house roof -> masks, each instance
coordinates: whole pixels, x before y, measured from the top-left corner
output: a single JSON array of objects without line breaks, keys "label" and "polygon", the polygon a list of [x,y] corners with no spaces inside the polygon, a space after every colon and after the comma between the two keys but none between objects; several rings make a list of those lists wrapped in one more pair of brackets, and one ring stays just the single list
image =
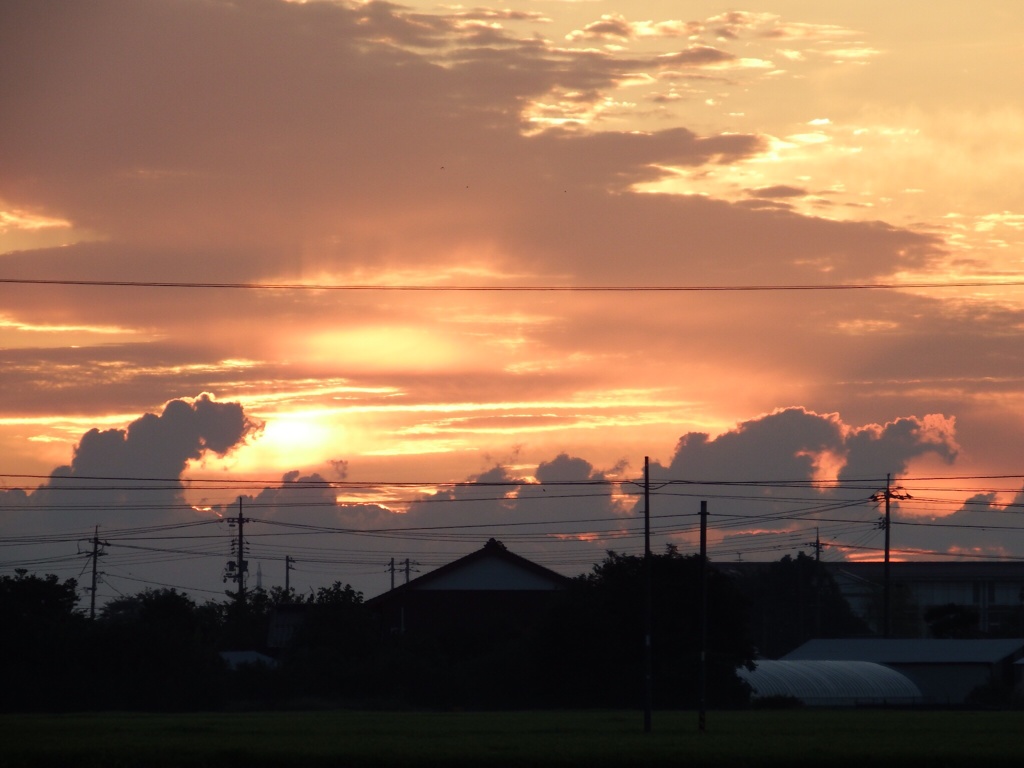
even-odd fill
[{"label": "house roof", "polygon": [[482,548],[414,579],[367,602],[374,603],[408,592],[433,591],[548,591],[564,588],[570,579],[558,573],[511,552],[500,542],[492,537]]},{"label": "house roof", "polygon": [[850,660],[869,661],[884,664],[935,664],[950,663],[971,664],[992,664],[1017,655],[1024,650],[1024,639],[890,639],[859,638],[855,639],[819,639],[811,640],[785,656],[782,660]]}]

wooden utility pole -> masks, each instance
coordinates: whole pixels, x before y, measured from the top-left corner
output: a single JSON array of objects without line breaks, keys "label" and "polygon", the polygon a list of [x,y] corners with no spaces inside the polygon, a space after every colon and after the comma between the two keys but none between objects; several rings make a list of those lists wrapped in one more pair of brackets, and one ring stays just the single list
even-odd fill
[{"label": "wooden utility pole", "polygon": [[290,573],[293,569],[294,559],[286,555],[285,562],[285,590],[286,594],[290,594]]},{"label": "wooden utility pole", "polygon": [[652,558],[650,544],[650,494],[649,457],[645,457],[644,464],[644,575],[644,711],[644,731],[649,733],[652,729],[653,686],[653,656],[652,645],[653,597]]},{"label": "wooden utility pole", "polygon": [[888,639],[891,635],[891,596],[890,563],[891,503],[891,489],[890,482],[891,476],[887,472],[886,481],[886,488],[884,494],[885,511],[884,528],[884,568],[883,579],[884,583],[883,590],[883,637]]},{"label": "wooden utility pole", "polygon": [[243,502],[241,495],[239,498],[239,508],[237,521],[238,527],[237,558],[237,600],[239,606],[244,606],[245,600],[245,573],[247,569],[247,562],[245,558],[243,532],[245,519],[242,513]]},{"label": "wooden utility pole", "polygon": [[890,561],[891,499],[903,500],[912,498],[909,494],[900,492],[901,488],[893,489],[891,485],[891,475],[887,472],[886,479],[886,486],[884,492],[878,492],[871,497],[874,501],[884,500],[884,518],[881,522],[881,526],[884,530],[883,597],[883,637],[888,639],[891,635],[891,584]]},{"label": "wooden utility pole", "polygon": [[700,506],[700,546],[699,579],[700,603],[700,641],[698,707],[698,731],[702,734],[706,729],[706,689],[707,667],[706,659],[708,611],[707,598],[707,523],[708,513],[706,500],[702,500]]},{"label": "wooden utility pole", "polygon": [[236,559],[228,562],[224,580],[233,579],[237,582],[236,599],[236,604],[240,607],[245,605],[245,574],[247,570],[247,561],[245,557],[244,524],[248,520],[243,515],[243,500],[240,495],[238,502],[238,517],[233,519],[227,518],[230,525],[237,525],[238,531],[237,540],[234,544]]},{"label": "wooden utility pole", "polygon": [[98,571],[98,557],[105,555],[98,548],[102,545],[106,545],[106,542],[101,542],[98,538],[98,525],[96,525],[94,531],[94,536],[92,540],[92,551],[90,556],[92,561],[90,596],[90,619],[95,620],[96,598],[99,572]]}]

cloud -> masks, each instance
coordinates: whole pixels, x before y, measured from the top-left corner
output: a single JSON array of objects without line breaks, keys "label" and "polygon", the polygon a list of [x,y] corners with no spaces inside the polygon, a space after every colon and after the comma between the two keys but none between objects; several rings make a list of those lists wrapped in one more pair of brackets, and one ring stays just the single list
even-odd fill
[{"label": "cloud", "polygon": [[180,478],[190,463],[201,460],[208,452],[223,456],[259,433],[261,425],[245,414],[240,404],[215,401],[211,395],[205,393],[195,398],[171,400],[160,414],[147,413],[133,421],[126,428],[92,429],[83,435],[74,449],[71,464],[54,468],[49,480],[23,499],[32,507],[56,504],[69,510],[77,492],[83,494],[90,508],[116,510],[141,503],[170,507],[181,504],[184,486]]},{"label": "cloud", "polygon": [[901,418],[883,425],[871,425],[851,431],[844,441],[847,460],[839,479],[875,477],[890,473],[897,475],[905,473],[910,460],[926,453],[933,453],[950,464],[954,461],[959,451],[955,438],[955,419],[935,414],[920,418]]},{"label": "cloud", "polygon": [[774,186],[765,187],[749,190],[748,194],[753,197],[764,199],[774,199],[798,197],[802,197],[808,194],[807,190],[802,188],[788,185],[772,185]]},{"label": "cloud", "polygon": [[[599,561],[606,549],[636,553],[642,545],[642,484],[638,468],[623,461],[602,470],[581,456],[562,452],[533,466],[500,464],[440,489],[352,481],[347,463],[327,462],[342,469],[335,480],[316,472],[293,471],[255,493],[241,492],[250,563],[263,563],[268,572],[288,556],[299,565],[293,581],[301,589],[342,579],[371,595],[385,589],[387,560],[408,558],[425,571],[468,552],[494,536],[513,550],[572,575]],[[697,498],[711,498],[713,558],[729,559],[734,552],[769,556],[806,547],[809,527],[818,526],[837,554],[844,542],[859,541],[876,529],[877,508],[869,499],[883,479],[860,471],[904,473],[908,460],[931,453],[952,462],[957,452],[953,421],[937,416],[898,418],[884,425],[850,426],[839,416],[793,407],[750,419],[714,437],[693,431],[681,437],[669,463],[651,462],[654,548],[671,541],[687,552],[694,543]],[[115,490],[86,487],[85,477],[136,478],[142,473],[174,473],[207,451],[232,450],[254,434],[255,426],[237,405],[202,397],[169,402],[161,415],[145,414],[124,429],[90,430],[78,444],[72,465],[56,469],[49,483],[31,493],[11,489],[2,495],[10,536],[29,530],[62,531],[73,537],[81,527],[81,511],[111,534],[109,576],[112,584],[144,574],[143,579],[207,589],[218,577],[234,533],[226,528],[206,531],[203,547],[144,538],[143,550],[160,553],[176,546],[201,557],[187,572],[158,553],[138,562],[125,528],[233,519],[239,508],[234,501],[224,502],[225,489],[191,490],[177,482],[164,485],[162,491],[138,490],[130,479],[117,480]],[[894,507],[898,547],[959,551],[1017,551],[980,527],[1013,523],[992,496],[967,500],[963,510],[930,526]],[[184,494],[218,497],[223,501],[192,500],[196,510],[183,503]],[[840,487],[814,482],[839,476]]]},{"label": "cloud", "polygon": [[84,435],[75,450],[71,465],[54,471],[60,478],[103,477],[175,479],[181,475],[189,461],[199,460],[207,450],[222,455],[241,444],[259,430],[259,425],[246,416],[239,403],[219,403],[205,393],[196,398],[187,400],[181,399],[169,401],[160,415],[148,413],[133,422],[125,429],[91,430]]},{"label": "cloud", "polygon": [[805,481],[814,479],[821,469],[819,461],[823,456],[842,465],[837,479],[881,478],[890,473],[897,475],[906,471],[908,460],[931,452],[950,462],[956,458],[958,447],[955,441],[955,420],[938,415],[901,418],[883,425],[851,427],[843,423],[838,414],[820,414],[793,406],[741,423],[735,428],[712,439],[705,433],[688,433],[681,438],[666,472],[675,477],[714,481],[735,478]]},{"label": "cloud", "polygon": [[627,40],[645,38],[662,38],[685,37],[696,35],[704,28],[700,22],[684,22],[680,20],[652,21],[628,21],[621,13],[603,14],[598,21],[592,22],[566,35],[566,39],[571,41],[586,40]]},{"label": "cloud", "polygon": [[713,47],[702,45],[692,45],[683,50],[659,56],[659,63],[670,66],[701,66],[718,65],[728,62],[737,61],[737,56]]}]

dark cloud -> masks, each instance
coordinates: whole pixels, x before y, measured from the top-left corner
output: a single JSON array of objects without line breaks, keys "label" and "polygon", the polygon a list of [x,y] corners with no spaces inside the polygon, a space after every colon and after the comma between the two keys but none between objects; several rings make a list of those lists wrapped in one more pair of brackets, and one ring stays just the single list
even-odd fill
[{"label": "dark cloud", "polygon": [[[635,553],[642,547],[642,477],[624,463],[602,470],[580,456],[561,453],[530,470],[496,465],[457,484],[429,492],[407,487],[404,512],[372,499],[397,489],[293,471],[253,495],[243,493],[241,507],[234,501],[213,503],[207,513],[181,506],[179,486],[164,489],[178,501],[176,514],[159,513],[153,498],[140,507],[143,491],[124,490],[108,497],[96,488],[71,490],[73,481],[100,470],[120,479],[138,472],[172,472],[205,451],[232,447],[251,435],[254,427],[236,405],[201,398],[171,402],[160,416],[147,414],[123,430],[90,431],[79,444],[72,466],[57,469],[47,485],[31,494],[11,489],[3,495],[5,512],[34,509],[36,526],[45,515],[49,530],[78,528],[74,517],[38,505],[41,498],[64,509],[105,507],[88,520],[104,527],[193,521],[207,514],[209,522],[246,515],[247,556],[275,574],[287,554],[298,566],[292,583],[304,589],[342,579],[371,595],[386,589],[388,561],[408,559],[424,571],[475,549],[491,536],[505,541],[510,548],[571,575],[588,569],[608,548]],[[801,408],[790,408],[749,420],[714,438],[697,432],[682,436],[669,464],[651,462],[653,546],[659,550],[670,541],[686,552],[694,545],[698,499],[710,499],[713,558],[730,559],[736,552],[754,560],[808,548],[818,526],[832,556],[877,532],[878,504],[870,498],[885,485],[882,476],[852,478],[855,471],[899,470],[908,457],[931,453],[952,460],[956,450],[951,424],[938,417],[902,417],[882,426],[850,427],[836,414],[817,414]],[[1017,520],[990,495],[976,495],[951,517],[930,519],[905,514],[898,500],[893,503],[895,548],[972,553],[1024,551],[1024,542],[1005,534]],[[222,527],[207,532],[209,556],[192,566],[155,561],[147,565],[144,578],[207,589],[218,580],[235,530]],[[824,462],[845,467],[839,488],[813,487]],[[111,544],[111,580],[128,575],[122,537]],[[31,527],[24,514],[8,527],[8,535]],[[351,499],[361,494],[367,501],[337,501],[340,493]],[[211,492],[223,499],[224,488]]]},{"label": "dark cloud", "polygon": [[924,419],[912,418],[901,418],[881,426],[872,426],[854,430],[845,437],[844,445],[847,459],[839,480],[850,478],[877,477],[890,473],[897,475],[905,473],[910,460],[926,453],[934,454],[951,464],[956,458],[959,448],[955,441],[953,419],[932,416]]},{"label": "dark cloud", "polygon": [[809,193],[805,189],[788,185],[773,185],[775,186],[763,187],[749,190],[748,194],[753,197],[770,199],[800,197],[806,196]]},{"label": "dark cloud", "polygon": [[190,461],[200,459],[206,451],[222,455],[242,443],[259,429],[259,425],[245,415],[239,403],[217,403],[206,393],[193,400],[174,400],[168,403],[160,415],[146,414],[130,424],[127,429],[91,430],[83,436],[74,452],[74,457],[66,472],[57,470],[62,477],[115,477],[177,479]]},{"label": "dark cloud", "polygon": [[689,433],[681,438],[667,470],[672,477],[713,481],[738,478],[806,481],[813,477],[816,456],[825,451],[839,452],[843,446],[843,425],[836,415],[821,415],[798,408],[789,408],[760,418],[741,423],[737,428],[712,439],[705,433]]},{"label": "dark cloud", "polygon": [[705,66],[715,64],[719,64],[736,60],[736,56],[720,49],[702,45],[692,45],[685,49],[669,54],[665,54],[659,57],[659,62],[665,65]]},{"label": "dark cloud", "polygon": [[883,425],[851,427],[843,423],[838,414],[819,414],[794,406],[743,423],[711,440],[706,433],[689,433],[681,438],[666,472],[673,477],[714,481],[734,478],[806,481],[814,479],[822,455],[828,455],[843,465],[838,480],[876,478],[904,473],[911,459],[931,452],[949,462],[955,460],[958,451],[953,420],[942,416],[904,417]]},{"label": "dark cloud", "polygon": [[[150,523],[180,514],[184,486],[181,477],[190,462],[200,460],[208,453],[223,456],[255,436],[263,425],[245,414],[240,403],[217,402],[205,393],[196,398],[172,400],[166,404],[161,414],[146,413],[122,429],[91,429],[83,435],[74,449],[71,464],[54,468],[48,481],[31,492],[9,491],[4,493],[4,506],[53,507],[70,513],[80,503],[95,511],[98,519],[111,514],[123,520],[122,509],[152,508]],[[45,513],[39,512],[37,516],[40,523]]]}]

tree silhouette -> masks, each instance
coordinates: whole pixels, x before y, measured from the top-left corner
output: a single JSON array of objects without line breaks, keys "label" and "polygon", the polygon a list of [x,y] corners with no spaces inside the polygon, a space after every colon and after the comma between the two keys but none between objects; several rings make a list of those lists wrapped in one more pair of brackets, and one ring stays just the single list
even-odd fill
[{"label": "tree silhouette", "polygon": [[861,637],[869,633],[868,626],[853,613],[834,579],[820,562],[801,552],[794,558],[787,554],[778,561],[760,564],[757,568],[744,570],[736,583],[750,602],[750,622],[754,641],[760,656],[773,659],[779,658],[812,638]]},{"label": "tree silhouette", "polygon": [[52,574],[42,577],[30,575],[23,569],[18,569],[15,576],[0,576],[0,612],[6,629],[0,635],[0,706],[4,709],[62,709],[71,707],[79,688],[77,674],[81,667],[86,620],[78,608],[77,582],[73,579],[62,581]]},{"label": "tree silhouette", "polygon": [[[574,580],[545,624],[538,662],[546,672],[548,685],[559,692],[560,703],[569,706],[640,706],[643,699],[644,596],[645,574],[644,558],[611,553],[589,573]],[[700,556],[683,556],[671,548],[665,554],[652,556],[652,643],[655,707],[693,706],[697,703],[700,654]],[[738,666],[751,664],[754,652],[747,624],[746,602],[728,575],[709,567],[707,571],[707,680],[708,704],[716,705],[736,704],[746,699],[747,690],[734,673]]]}]

